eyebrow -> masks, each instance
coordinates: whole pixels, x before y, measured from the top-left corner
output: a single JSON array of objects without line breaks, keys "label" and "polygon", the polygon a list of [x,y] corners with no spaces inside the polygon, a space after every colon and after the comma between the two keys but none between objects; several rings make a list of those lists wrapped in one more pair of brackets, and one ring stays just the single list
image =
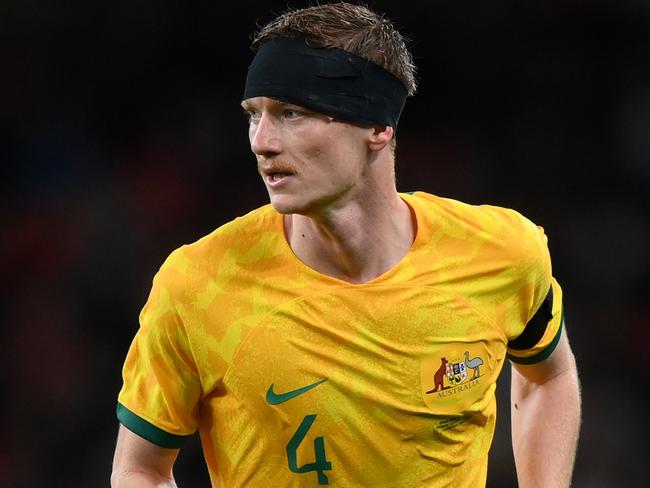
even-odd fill
[{"label": "eyebrow", "polygon": [[[307,108],[291,102],[276,100],[272,100],[272,106],[279,108],[284,108],[297,109],[305,111],[310,111]],[[247,99],[242,101],[240,105],[243,109],[247,111],[256,109],[256,105]]]}]

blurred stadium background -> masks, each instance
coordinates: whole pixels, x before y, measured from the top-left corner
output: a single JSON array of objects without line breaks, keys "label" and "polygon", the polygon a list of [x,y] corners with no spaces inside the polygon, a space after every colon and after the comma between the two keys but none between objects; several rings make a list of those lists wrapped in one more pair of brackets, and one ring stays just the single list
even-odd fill
[{"label": "blurred stadium background", "polygon": [[[255,26],[289,7],[302,7],[306,2],[115,0],[108,2],[4,0],[0,3],[0,334],[3,401],[0,405],[0,487],[107,487],[116,430],[114,411],[121,366],[154,273],[170,250],[267,201],[248,147],[245,121],[238,106],[249,57],[248,39]],[[547,230],[556,273],[565,290],[568,327],[583,378],[584,420],[574,487],[646,486],[645,466],[650,453],[648,411],[650,312],[650,2],[644,0],[432,1],[369,1],[370,6],[386,12],[413,40],[412,49],[420,69],[420,93],[407,103],[398,138],[398,184],[401,191],[419,189],[475,203],[486,202],[516,208]],[[509,436],[507,372],[500,385],[500,422],[491,456],[489,487],[516,486]],[[197,442],[182,453],[176,476],[182,487],[208,486]]]}]

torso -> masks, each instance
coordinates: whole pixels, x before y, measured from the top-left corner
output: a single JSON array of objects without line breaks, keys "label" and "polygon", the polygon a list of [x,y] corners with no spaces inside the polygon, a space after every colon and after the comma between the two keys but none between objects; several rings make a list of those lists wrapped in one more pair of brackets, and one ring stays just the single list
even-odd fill
[{"label": "torso", "polygon": [[[238,232],[231,234],[238,244],[210,266],[198,265],[192,280],[207,307],[190,312],[189,322],[204,325],[189,337],[193,345],[205,395],[201,403],[201,434],[213,482],[218,486],[445,486],[479,486],[485,482],[487,455],[495,423],[495,382],[505,359],[509,324],[501,309],[500,293],[510,297],[530,285],[508,276],[509,259],[517,259],[492,232],[492,222],[482,227],[481,212],[452,206],[446,210],[417,196],[405,196],[416,212],[420,229],[411,250],[396,266],[367,283],[357,286],[317,272],[295,258],[283,236],[282,218],[267,207],[259,217],[250,242]],[[204,295],[209,288],[215,291],[211,299]]]}]

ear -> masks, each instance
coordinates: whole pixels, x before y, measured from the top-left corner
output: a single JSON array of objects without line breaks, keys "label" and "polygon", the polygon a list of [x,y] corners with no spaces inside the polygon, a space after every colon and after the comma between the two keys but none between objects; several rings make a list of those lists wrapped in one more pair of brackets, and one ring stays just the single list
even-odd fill
[{"label": "ear", "polygon": [[368,141],[369,145],[369,149],[373,151],[378,151],[382,149],[390,143],[394,136],[394,129],[390,126],[372,126]]}]

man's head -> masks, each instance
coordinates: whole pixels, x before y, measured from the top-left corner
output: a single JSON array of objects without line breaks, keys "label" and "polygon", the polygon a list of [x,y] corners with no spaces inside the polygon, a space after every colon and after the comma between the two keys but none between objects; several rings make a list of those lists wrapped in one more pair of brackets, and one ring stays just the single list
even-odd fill
[{"label": "man's head", "polygon": [[376,192],[379,187],[394,186],[394,133],[406,97],[416,90],[412,58],[402,37],[386,19],[361,6],[339,3],[287,12],[265,26],[254,36],[253,47],[256,55],[249,69],[242,105],[250,117],[249,138],[274,208],[283,213],[315,214]]}]

